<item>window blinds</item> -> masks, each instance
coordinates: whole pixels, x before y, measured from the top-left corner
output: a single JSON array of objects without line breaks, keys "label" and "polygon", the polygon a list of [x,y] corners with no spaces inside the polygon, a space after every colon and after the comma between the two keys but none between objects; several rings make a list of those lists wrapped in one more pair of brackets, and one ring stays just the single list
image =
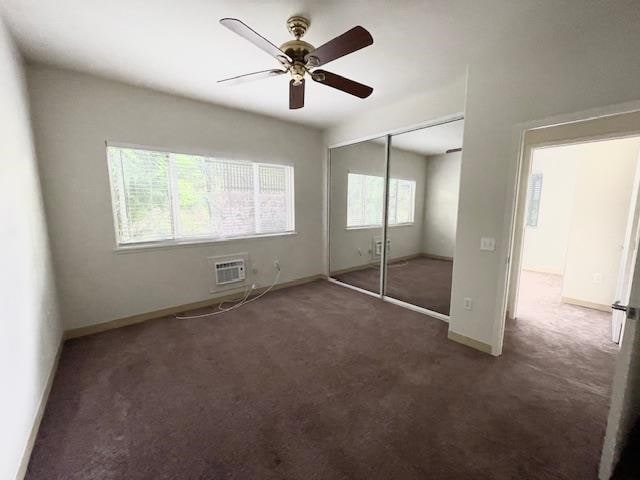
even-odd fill
[{"label": "window blinds", "polygon": [[527,225],[531,227],[537,227],[540,207],[542,183],[542,173],[534,173],[530,175],[528,198]]},{"label": "window blinds", "polygon": [[289,166],[229,160],[187,154],[159,152],[108,146],[108,156],[114,214],[118,244],[125,244],[170,240],[209,239],[222,239],[271,233],[294,231],[293,168]]}]

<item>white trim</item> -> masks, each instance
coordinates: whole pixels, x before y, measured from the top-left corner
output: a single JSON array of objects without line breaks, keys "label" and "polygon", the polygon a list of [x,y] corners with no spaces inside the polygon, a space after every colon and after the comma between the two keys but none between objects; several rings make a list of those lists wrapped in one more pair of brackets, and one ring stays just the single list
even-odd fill
[{"label": "white trim", "polygon": [[[387,134],[385,138],[385,172],[383,182],[383,212],[382,225],[385,225],[382,229],[382,239],[380,265],[380,297],[383,298],[386,292],[386,287],[388,254],[389,208],[389,194],[391,182],[390,171],[390,167],[391,135]],[[374,248],[374,256],[376,252]]]},{"label": "white trim", "polygon": [[464,113],[456,113],[456,114],[444,116],[437,119],[422,122],[405,127],[401,127],[389,131],[367,135],[359,138],[335,143],[328,146],[329,149],[342,147],[385,137],[388,135],[397,135],[410,132],[417,130],[459,121],[464,119]]},{"label": "white trim", "polygon": [[342,282],[332,277],[328,277],[327,280],[331,283],[333,283],[341,286],[347,288],[354,290],[358,292],[363,293],[376,298],[381,299],[380,294],[355,286]]},{"label": "white trim", "polygon": [[288,226],[295,230],[296,221],[295,220],[295,198],[296,200],[295,191],[295,168],[292,164],[289,168],[285,169],[285,174],[288,178],[288,180],[285,184],[286,187],[288,187],[286,194],[286,200],[287,210],[289,213]]},{"label": "white trim", "polygon": [[171,213],[171,221],[173,238],[176,238],[182,230],[181,225],[179,209],[179,204],[178,181],[175,162],[171,160],[171,153],[166,153],[169,181],[169,197]]},{"label": "white trim", "polygon": [[[349,226],[345,227],[345,230],[363,230],[382,229],[382,224],[377,225],[355,226]],[[405,222],[401,223],[391,224],[387,226],[390,228],[403,227],[407,227],[414,226],[416,222]]]},{"label": "white trim", "polygon": [[143,250],[153,250],[180,247],[213,245],[223,243],[235,241],[267,238],[298,235],[298,231],[291,231],[289,232],[270,233],[215,239],[208,238],[204,239],[172,240],[167,240],[151,242],[124,244],[120,245],[113,249],[117,254],[126,253],[131,253]]},{"label": "white trim", "polygon": [[326,171],[325,186],[324,199],[326,202],[326,211],[325,209],[326,220],[325,224],[326,231],[324,232],[325,236],[325,249],[326,253],[325,264],[325,273],[328,279],[331,274],[331,151],[328,147],[326,150]]},{"label": "white trim", "polygon": [[211,150],[201,149],[190,147],[162,147],[144,144],[139,144],[105,140],[105,147],[111,147],[144,150],[165,153],[190,155],[207,157],[222,160],[226,160],[236,162],[256,163],[261,164],[296,167],[295,163],[283,163],[278,160],[277,162],[265,162],[264,159],[258,160],[254,160],[248,159],[246,155],[238,158],[231,152],[215,152]]},{"label": "white trim", "polygon": [[386,302],[401,306],[408,309],[425,315],[430,316],[448,323],[450,316],[437,312],[409,303],[384,295],[382,299]]},{"label": "white trim", "polygon": [[49,398],[54,379],[56,375],[64,343],[65,340],[62,334],[44,386],[39,399],[38,404],[33,417],[29,436],[23,450],[20,462],[16,475],[16,480],[21,480],[25,478],[26,474],[37,436]]},{"label": "white trim", "polygon": [[640,101],[633,101],[567,114],[553,116],[542,119],[525,122],[514,125],[512,140],[513,144],[513,154],[518,161],[511,163],[505,203],[509,206],[505,210],[505,216],[503,236],[507,241],[503,266],[499,271],[494,328],[492,342],[492,355],[499,356],[502,352],[507,311],[512,278],[512,265],[515,245],[518,226],[516,217],[521,193],[521,182],[524,164],[529,148],[525,144],[525,136],[526,132],[545,128],[549,128],[574,123],[579,123],[636,112],[640,111]]},{"label": "white trim", "polygon": [[448,323],[450,316],[437,312],[412,304],[384,295],[382,296],[374,292],[352,285],[340,281],[332,277],[328,277],[327,280],[331,283],[377,298],[385,302],[393,304],[434,318]]}]

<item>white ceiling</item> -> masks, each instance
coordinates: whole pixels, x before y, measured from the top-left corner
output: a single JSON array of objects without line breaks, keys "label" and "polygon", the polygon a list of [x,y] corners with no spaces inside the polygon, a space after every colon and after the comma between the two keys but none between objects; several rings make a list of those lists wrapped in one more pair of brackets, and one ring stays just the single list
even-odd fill
[{"label": "white ceiling", "polygon": [[[554,2],[499,0],[346,0],[244,0],[0,0],[0,8],[27,59],[64,67],[188,97],[262,113],[291,121],[324,127],[365,111],[368,107],[397,100],[449,82],[465,73],[468,61],[502,61],[505,50],[513,49],[515,44],[552,51],[554,42],[573,41],[582,16],[593,22],[607,11],[606,2],[597,7],[583,8],[583,2]],[[275,60],[217,23],[223,17],[239,18],[278,45],[291,38],[285,27],[285,20],[292,14],[305,14],[311,18],[311,28],[304,39],[317,46],[356,25],[362,25],[373,34],[374,45],[326,65],[326,69],[375,87],[373,95],[363,100],[309,81],[305,109],[288,111],[288,78],[282,76],[231,87],[216,85],[218,79],[276,67]],[[574,22],[573,28],[567,28],[567,22]]]},{"label": "white ceiling", "polygon": [[463,140],[464,120],[457,121],[416,130],[401,134],[392,136],[392,141],[391,145],[394,147],[428,156],[442,154],[451,149],[461,148]]}]

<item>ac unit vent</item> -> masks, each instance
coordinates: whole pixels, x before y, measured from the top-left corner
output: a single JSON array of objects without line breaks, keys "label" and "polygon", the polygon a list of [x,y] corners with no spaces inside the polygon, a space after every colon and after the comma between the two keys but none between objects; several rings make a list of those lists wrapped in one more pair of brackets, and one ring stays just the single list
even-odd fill
[{"label": "ac unit vent", "polygon": [[[378,237],[379,238],[374,238],[374,256],[376,257],[380,257],[382,253],[382,243],[383,243],[382,239]],[[387,238],[387,252],[391,251],[390,250],[391,244],[391,240]]]},{"label": "ac unit vent", "polygon": [[244,259],[235,259],[218,263],[217,261],[214,265],[215,271],[216,285],[222,285],[245,281],[245,263]]}]

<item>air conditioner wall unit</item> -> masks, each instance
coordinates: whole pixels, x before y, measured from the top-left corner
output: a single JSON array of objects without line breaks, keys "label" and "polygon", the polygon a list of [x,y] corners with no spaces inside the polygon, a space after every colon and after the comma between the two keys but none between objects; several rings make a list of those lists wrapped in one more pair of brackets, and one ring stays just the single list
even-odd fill
[{"label": "air conditioner wall unit", "polygon": [[248,284],[251,280],[252,268],[248,253],[236,253],[228,255],[208,257],[208,263],[210,292],[215,293],[226,290],[238,289]]},{"label": "air conditioner wall unit", "polygon": [[245,280],[245,264],[244,259],[240,258],[229,261],[216,262],[214,266],[215,270],[216,285],[224,285],[232,283],[241,282]]}]

